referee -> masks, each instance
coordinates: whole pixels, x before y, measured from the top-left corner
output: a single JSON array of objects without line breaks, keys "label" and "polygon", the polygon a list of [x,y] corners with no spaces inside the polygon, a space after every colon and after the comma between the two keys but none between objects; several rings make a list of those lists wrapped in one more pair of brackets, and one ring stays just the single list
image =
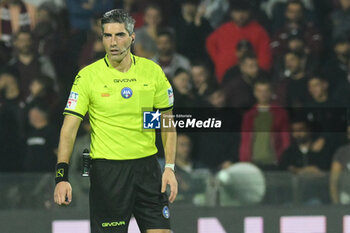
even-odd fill
[{"label": "referee", "polygon": [[[126,11],[119,9],[114,9],[104,14],[101,20],[103,33],[103,42],[106,52],[106,56],[81,70],[76,77],[64,113],[65,117],[61,132],[59,145],[54,198],[57,205],[68,205],[72,200],[72,189],[68,179],[68,165],[79,125],[84,116],[88,111],[92,129],[91,136],[91,152],[92,164],[90,172],[90,209],[91,233],[110,232],[126,233],[131,215],[135,217],[142,233],[170,233],[170,215],[167,201],[173,202],[177,194],[177,183],[174,172],[175,149],[176,143],[176,130],[161,131],[166,160],[165,170],[162,175],[155,155],[157,151],[154,131],[143,131],[143,114],[142,109],[158,109],[162,117],[172,117],[173,97],[172,88],[160,67],[152,61],[131,54],[130,48],[135,39],[134,26],[135,21]],[[165,193],[166,185],[170,185],[170,198]]]}]

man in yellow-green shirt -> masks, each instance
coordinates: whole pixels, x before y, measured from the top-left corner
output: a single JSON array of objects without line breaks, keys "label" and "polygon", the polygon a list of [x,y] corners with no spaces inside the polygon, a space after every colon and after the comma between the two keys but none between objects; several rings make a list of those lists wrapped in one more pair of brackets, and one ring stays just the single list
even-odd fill
[{"label": "man in yellow-green shirt", "polygon": [[174,202],[177,192],[177,183],[174,173],[176,134],[175,130],[165,132],[161,129],[166,161],[166,165],[162,176],[155,154],[157,150],[155,143],[155,134],[153,130],[143,131],[143,110],[157,109],[157,113],[161,112],[163,118],[172,116],[173,94],[171,86],[160,67],[150,60],[135,56],[129,50],[135,38],[134,27],[134,20],[123,10],[117,9],[105,13],[102,19],[103,41],[107,56],[81,70],[76,77],[64,112],[65,118],[61,131],[58,153],[58,160],[56,176],[56,186],[54,196],[55,202],[60,205],[68,205],[72,198],[72,189],[68,181],[68,166],[77,131],[84,116],[88,111],[92,129],[91,136],[91,151],[92,165],[90,173],[91,186],[90,191],[90,208],[91,232],[127,232],[130,216],[134,215],[142,232],[151,233],[170,233],[170,217],[167,194],[165,194],[166,186],[170,185],[170,202]]}]

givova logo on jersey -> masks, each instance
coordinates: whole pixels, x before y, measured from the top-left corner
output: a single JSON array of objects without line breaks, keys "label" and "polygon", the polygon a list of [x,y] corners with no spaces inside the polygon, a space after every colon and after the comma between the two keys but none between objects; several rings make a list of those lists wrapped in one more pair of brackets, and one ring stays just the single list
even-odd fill
[{"label": "givova logo on jersey", "polygon": [[146,129],[160,129],[161,127],[161,120],[160,118],[161,114],[158,109],[155,113],[155,111],[145,111],[143,114],[143,128]]}]

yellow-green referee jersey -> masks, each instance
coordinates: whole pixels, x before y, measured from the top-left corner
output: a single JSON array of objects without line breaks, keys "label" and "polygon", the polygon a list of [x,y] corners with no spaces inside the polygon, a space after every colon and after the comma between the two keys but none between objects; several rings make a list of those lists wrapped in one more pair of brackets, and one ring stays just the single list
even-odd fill
[{"label": "yellow-green referee jersey", "polygon": [[148,131],[146,132],[142,130],[143,122],[143,108],[153,109],[154,108],[164,111],[172,109],[173,103],[173,93],[172,88],[160,66],[150,60],[135,56],[131,54],[132,64],[129,70],[124,73],[117,70],[110,64],[106,54],[105,59],[101,59],[82,69],[76,77],[65,109],[63,114],[73,115],[82,119],[88,110],[92,129],[91,136],[91,157],[94,159],[100,158],[104,159],[117,160],[136,159],[146,157],[154,154],[158,151],[155,145],[155,135],[154,131]]}]

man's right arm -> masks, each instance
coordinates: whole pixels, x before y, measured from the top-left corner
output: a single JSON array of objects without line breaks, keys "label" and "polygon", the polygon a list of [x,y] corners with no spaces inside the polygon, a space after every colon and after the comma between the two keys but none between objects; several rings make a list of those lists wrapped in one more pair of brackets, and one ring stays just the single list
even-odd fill
[{"label": "man's right arm", "polygon": [[[79,127],[81,122],[81,119],[77,117],[69,115],[66,115],[61,129],[60,138],[58,149],[58,156],[57,163],[69,163],[70,158],[73,148],[77,133]],[[71,202],[72,198],[72,189],[70,183],[65,181],[62,181],[56,184],[54,195],[54,199],[56,203],[60,205],[63,204],[67,205]]]}]

